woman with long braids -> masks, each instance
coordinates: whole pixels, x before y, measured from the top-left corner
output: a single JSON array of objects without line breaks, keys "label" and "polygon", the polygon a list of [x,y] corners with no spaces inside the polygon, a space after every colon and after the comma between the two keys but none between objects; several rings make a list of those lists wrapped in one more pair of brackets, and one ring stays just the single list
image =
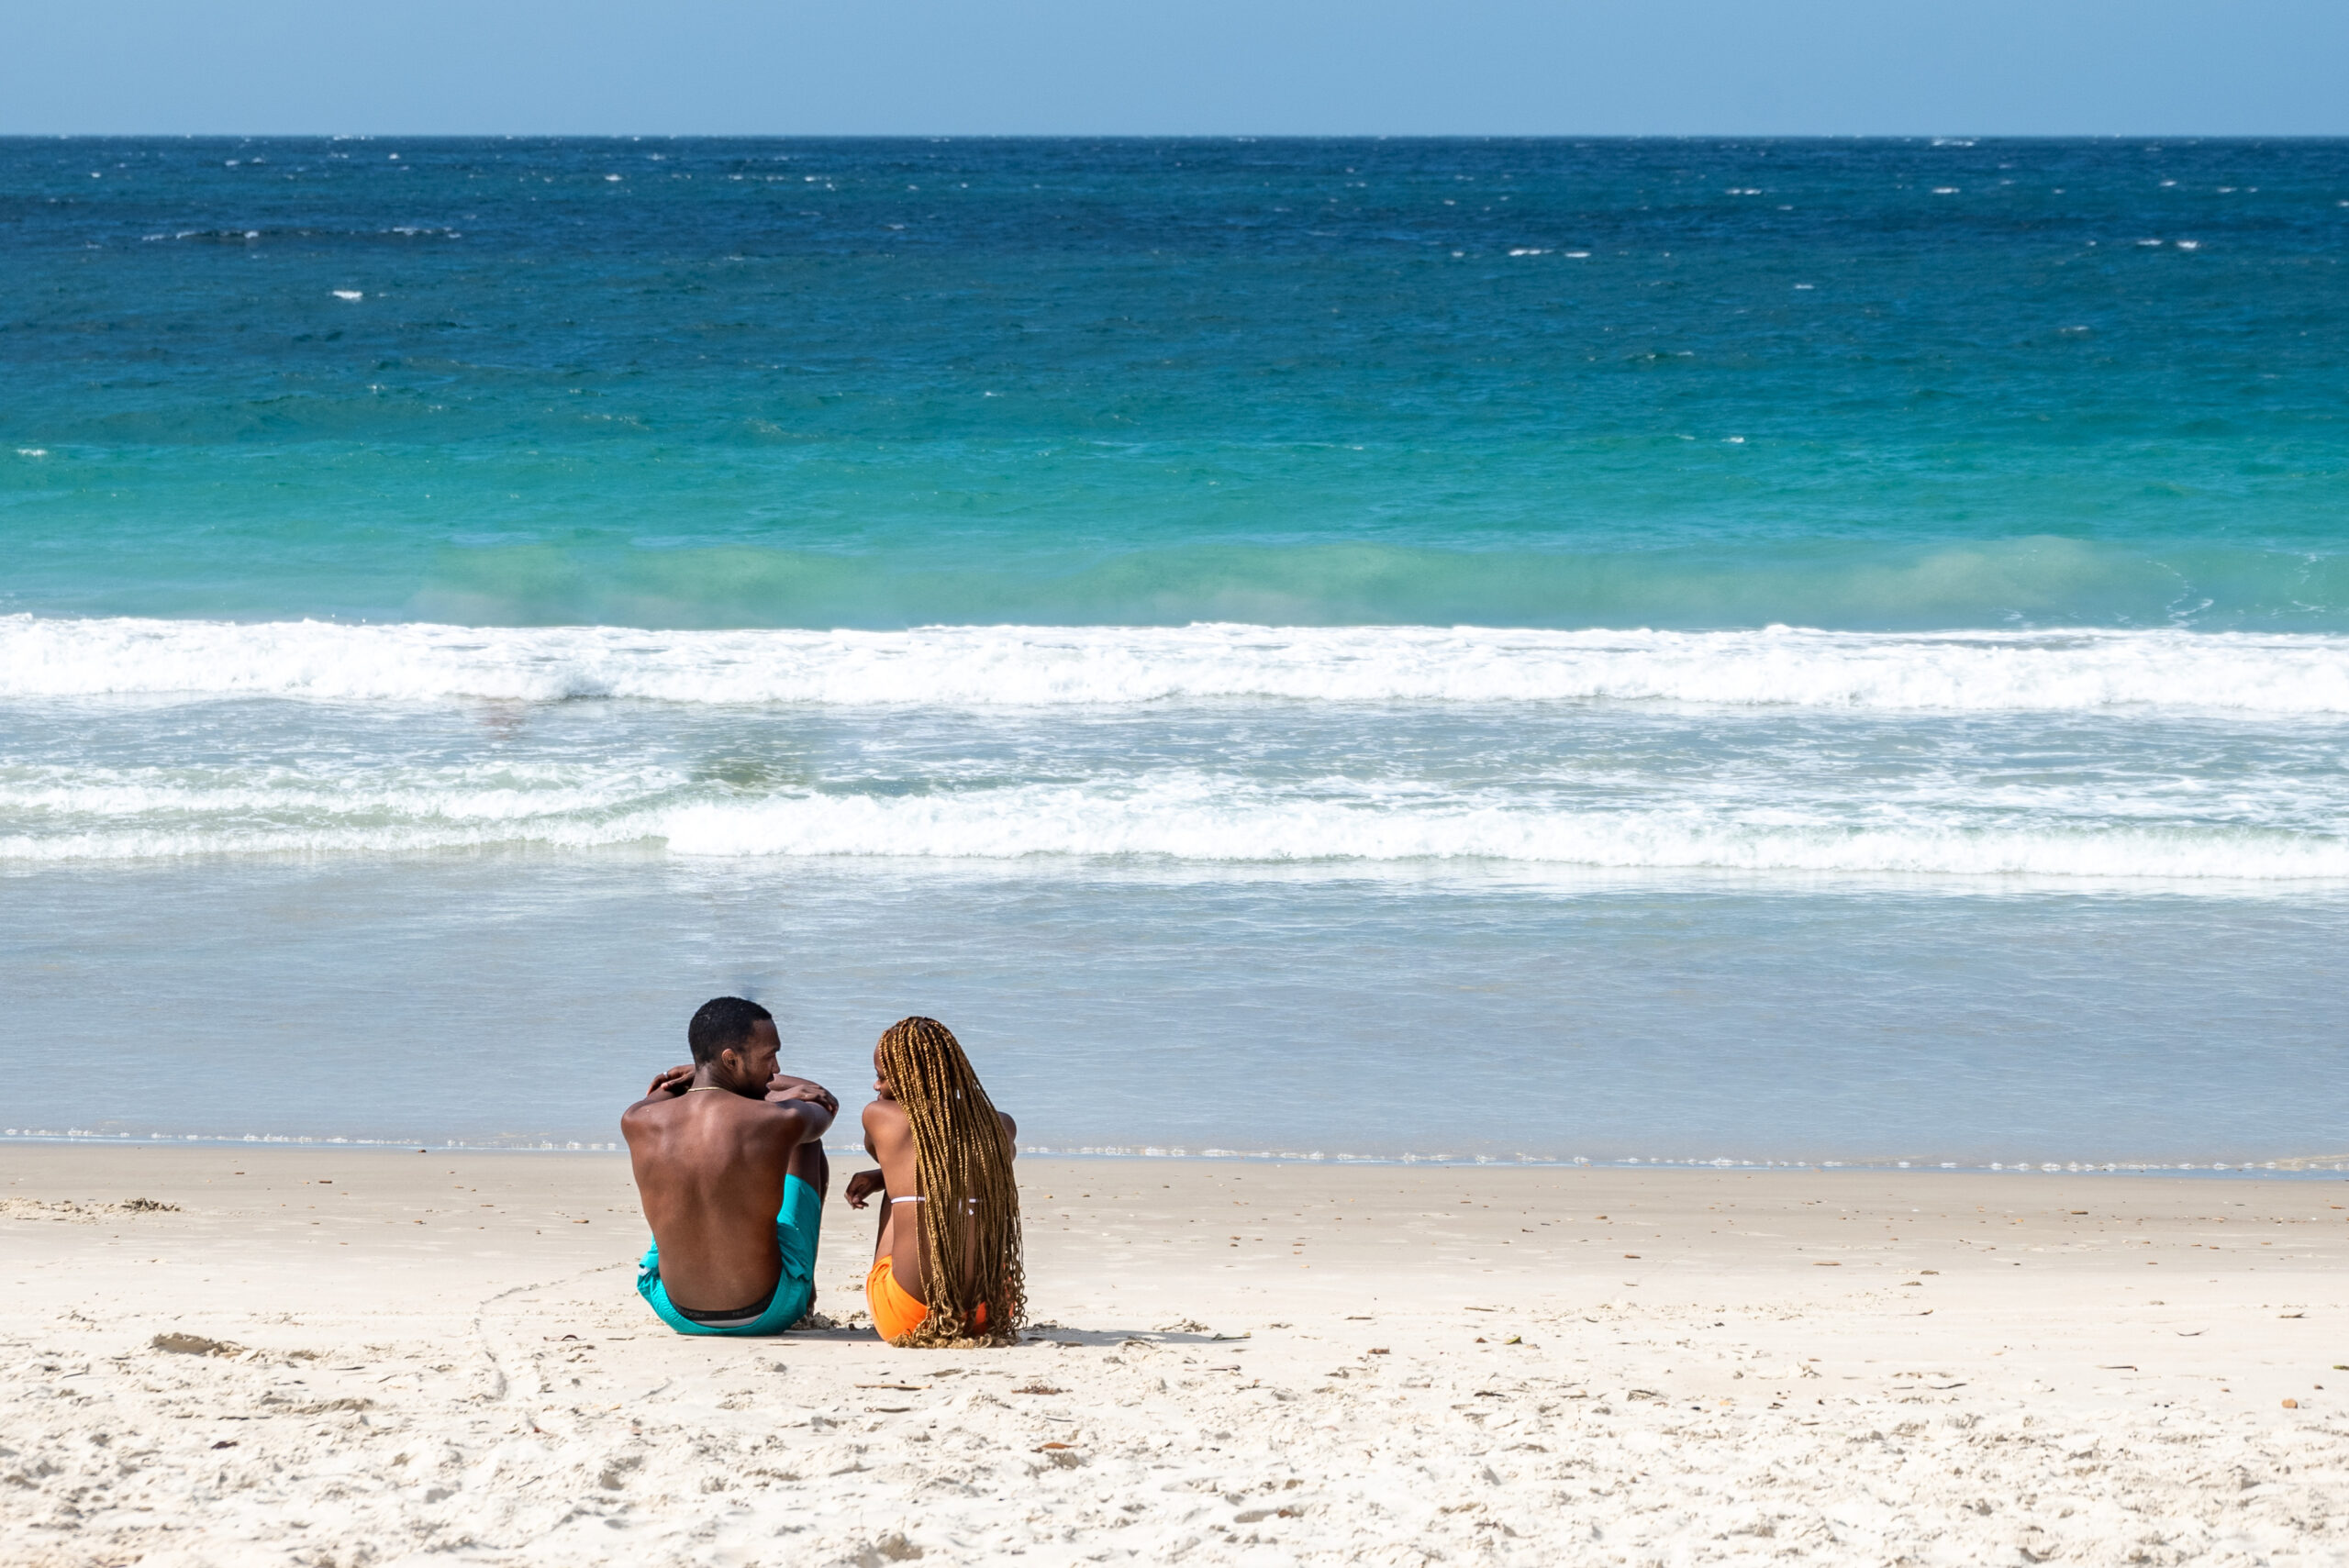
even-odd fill
[{"label": "woman with long braids", "polygon": [[1025,1314],[1020,1217],[1013,1172],[1016,1124],[996,1109],[953,1034],[936,1020],[912,1016],[885,1030],[874,1051],[876,1100],[863,1113],[866,1149],[882,1169],[859,1173],[847,1184],[847,1200],[861,1209],[876,1192],[884,1196],[875,1256],[867,1282],[868,1302],[879,1336],[898,1346],[953,1348],[1013,1343]]}]

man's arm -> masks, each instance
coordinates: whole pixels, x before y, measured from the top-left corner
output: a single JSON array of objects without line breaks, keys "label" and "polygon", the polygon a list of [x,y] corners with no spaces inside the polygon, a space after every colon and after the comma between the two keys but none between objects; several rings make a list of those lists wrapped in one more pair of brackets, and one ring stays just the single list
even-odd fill
[{"label": "man's arm", "polygon": [[837,1098],[820,1084],[809,1080],[778,1073],[769,1082],[765,1095],[767,1102],[777,1104],[797,1101],[807,1101],[822,1105],[830,1116],[837,1118],[839,1107]]},{"label": "man's arm", "polygon": [[770,1124],[777,1128],[790,1148],[821,1140],[834,1119],[832,1111],[822,1102],[809,1098],[796,1098],[781,1102],[768,1101],[774,1118]]},{"label": "man's arm", "polygon": [[644,1096],[626,1108],[623,1117],[649,1105],[664,1103],[685,1093],[696,1070],[693,1064],[689,1063],[667,1069],[655,1075]]}]

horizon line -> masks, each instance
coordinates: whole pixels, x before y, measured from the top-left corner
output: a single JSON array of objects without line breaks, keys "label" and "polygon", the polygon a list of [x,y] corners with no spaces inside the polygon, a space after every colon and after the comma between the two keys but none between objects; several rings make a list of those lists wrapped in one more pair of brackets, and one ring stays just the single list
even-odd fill
[{"label": "horizon line", "polygon": [[2304,142],[2349,141],[2349,130],[2321,132],[2131,130],[2083,132],[1997,131],[867,131],[302,130],[103,130],[41,131],[0,129],[0,142],[150,139],[468,140],[640,140],[1022,141],[1065,140],[1282,142],[1341,141],[1628,141],[1915,142],[1951,146],[1997,142],[2165,141]]}]

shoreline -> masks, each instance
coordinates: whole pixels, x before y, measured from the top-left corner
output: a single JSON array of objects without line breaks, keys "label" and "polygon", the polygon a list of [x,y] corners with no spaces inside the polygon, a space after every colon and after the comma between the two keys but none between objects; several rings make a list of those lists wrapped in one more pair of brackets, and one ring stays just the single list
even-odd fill
[{"label": "shoreline", "polygon": [[[1895,1175],[2050,1175],[2305,1180],[2349,1176],[2349,1153],[2288,1156],[2235,1162],[1937,1162],[1889,1160],[1770,1160],[1552,1157],[1520,1155],[1363,1154],[1120,1146],[1066,1148],[1022,1146],[1022,1160],[1175,1162],[1340,1168],[1413,1168],[1613,1172],[1831,1173]],[[625,1148],[618,1140],[495,1143],[278,1135],[225,1136],[26,1132],[0,1131],[0,1147],[184,1150],[275,1150],[396,1154],[529,1155],[624,1155]],[[827,1154],[836,1158],[863,1158],[860,1144],[827,1145]]]},{"label": "shoreline", "polygon": [[2349,1377],[2331,1363],[2349,1323],[2349,1195],[2296,1180],[1997,1179],[1969,1173],[1586,1169],[1022,1159],[1032,1329],[1021,1345],[993,1351],[896,1351],[856,1322],[872,1219],[829,1201],[818,1308],[840,1325],[760,1340],[687,1339],[662,1331],[630,1287],[644,1233],[625,1164],[605,1155],[405,1157],[347,1149],[41,1147],[0,1145],[1,1311],[0,1518],[24,1563],[417,1562],[774,1562],[1037,1561],[1425,1562],[1872,1561],[2334,1561],[2349,1470]]}]

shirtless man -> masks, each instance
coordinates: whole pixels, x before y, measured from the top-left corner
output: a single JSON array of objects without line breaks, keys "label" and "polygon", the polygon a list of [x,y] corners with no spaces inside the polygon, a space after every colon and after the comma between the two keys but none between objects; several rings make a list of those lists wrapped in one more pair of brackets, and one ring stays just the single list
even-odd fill
[{"label": "shirtless man", "polygon": [[641,1203],[655,1239],[640,1262],[638,1288],[661,1319],[681,1333],[747,1336],[781,1333],[807,1314],[814,1297],[813,1270],[829,1170],[820,1140],[837,1113],[837,1101],[823,1086],[777,1072],[779,1036],[768,1009],[741,998],[720,996],[697,1010],[687,1030],[694,1062],[663,1072],[621,1118]]}]

